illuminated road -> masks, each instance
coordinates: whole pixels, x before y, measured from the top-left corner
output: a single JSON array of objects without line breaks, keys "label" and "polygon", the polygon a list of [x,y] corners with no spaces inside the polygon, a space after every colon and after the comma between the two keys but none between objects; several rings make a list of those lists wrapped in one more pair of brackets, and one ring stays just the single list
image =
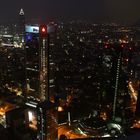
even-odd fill
[{"label": "illuminated road", "polygon": [[133,125],[132,128],[140,128],[140,121],[136,120],[135,120]]},{"label": "illuminated road", "polygon": [[131,80],[128,84],[128,86],[130,93],[131,101],[131,105],[130,105],[132,109],[133,112],[137,111],[136,110],[137,96],[138,95],[137,91],[134,86],[134,84]]},{"label": "illuminated road", "polygon": [[[82,122],[74,122],[76,123],[71,123],[73,124],[69,126],[68,124],[64,124],[58,127],[58,137],[59,139],[61,135],[65,135],[68,139],[83,138],[103,138],[103,137],[109,138],[112,136],[109,133],[111,129],[110,129],[111,127],[114,128],[116,127],[112,127],[111,125],[105,125],[99,127],[99,126],[95,124],[95,127],[88,126]],[[112,124],[114,125],[113,122]],[[111,126],[110,127],[109,127],[107,126]],[[89,122],[89,119],[88,120]],[[97,122],[98,124],[98,121]]]},{"label": "illuminated road", "polygon": [[128,85],[129,85],[129,88],[131,92],[131,98],[134,99],[135,103],[137,100],[137,94],[138,94],[134,88],[133,83],[130,81]]},{"label": "illuminated road", "polygon": [[[136,108],[137,99],[138,93],[138,89],[136,89],[136,86],[134,82],[132,81],[130,81],[128,85],[130,93],[131,99],[131,104],[132,110],[135,114]],[[132,128],[140,128],[140,120],[134,120],[134,122]]]},{"label": "illuminated road", "polygon": [[58,129],[58,138],[60,138],[60,135],[64,135],[68,138],[70,139],[77,138],[88,138],[90,137],[85,134],[81,134],[77,132],[74,131],[74,127],[72,126],[68,126],[67,124],[65,125],[59,126]]}]

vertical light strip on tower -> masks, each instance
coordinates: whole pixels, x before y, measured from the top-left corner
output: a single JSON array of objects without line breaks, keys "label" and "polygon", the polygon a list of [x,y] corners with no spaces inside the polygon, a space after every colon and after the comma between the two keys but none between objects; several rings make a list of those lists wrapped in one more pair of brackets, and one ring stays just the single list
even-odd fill
[{"label": "vertical light strip on tower", "polygon": [[49,84],[48,81],[48,57],[49,57],[48,54],[48,39],[47,30],[47,26],[45,25],[41,25],[40,28],[40,67],[39,71],[40,71],[39,79],[40,85],[39,83],[40,88],[39,95],[40,101],[43,101],[48,99],[48,93],[49,95],[48,90],[49,86],[47,85]]},{"label": "vertical light strip on tower", "polygon": [[115,119],[116,111],[116,104],[117,98],[118,88],[119,80],[120,72],[121,58],[121,53],[120,51],[119,57],[117,61],[117,69],[116,76],[115,87],[115,91],[113,105],[113,121]]},{"label": "vertical light strip on tower", "polygon": [[25,16],[24,11],[21,7],[19,14],[19,29],[18,30],[20,31],[18,31],[21,41],[20,39],[20,43],[24,43],[25,31]]}]

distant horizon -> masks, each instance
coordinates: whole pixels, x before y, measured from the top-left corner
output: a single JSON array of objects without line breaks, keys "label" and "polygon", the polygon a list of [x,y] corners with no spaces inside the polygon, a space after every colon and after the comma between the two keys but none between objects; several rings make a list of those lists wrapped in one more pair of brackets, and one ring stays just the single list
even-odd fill
[{"label": "distant horizon", "polygon": [[[101,20],[97,20],[85,19],[80,18],[82,19],[79,18],[79,19],[72,18],[74,19],[70,18],[69,19],[67,18],[62,18],[64,19],[60,18],[55,19],[57,18],[50,18],[46,19],[36,18],[38,17],[34,18],[30,18],[25,16],[25,22],[26,20],[25,24],[41,24],[45,23],[46,24],[53,21],[57,23],[58,22],[63,22],[65,23],[73,21],[77,22],[79,21],[84,23],[85,22],[95,24],[93,23],[98,24],[110,24],[114,23],[116,24],[129,26],[133,26],[137,25],[135,26],[140,26],[140,20],[137,20],[137,21],[133,23],[124,22],[112,21],[114,20],[110,21],[112,20],[109,21],[105,20],[107,21],[103,20],[105,21]],[[8,19],[4,20],[0,20],[0,25],[7,24],[5,25],[12,24],[18,24],[18,15],[15,19],[11,19],[13,18],[6,20]]]}]

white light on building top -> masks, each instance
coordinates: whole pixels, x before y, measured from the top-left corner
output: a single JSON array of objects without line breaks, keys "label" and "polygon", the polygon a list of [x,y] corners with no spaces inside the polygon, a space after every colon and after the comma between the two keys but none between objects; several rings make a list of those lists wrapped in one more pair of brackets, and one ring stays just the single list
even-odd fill
[{"label": "white light on building top", "polygon": [[21,15],[24,15],[24,12],[22,8],[21,9],[19,14]]}]

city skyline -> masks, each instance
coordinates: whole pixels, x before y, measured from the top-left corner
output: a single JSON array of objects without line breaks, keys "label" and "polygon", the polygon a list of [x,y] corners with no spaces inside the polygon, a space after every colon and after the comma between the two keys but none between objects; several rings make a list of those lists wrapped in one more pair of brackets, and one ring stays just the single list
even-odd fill
[{"label": "city skyline", "polygon": [[101,22],[105,21],[108,22],[113,21],[117,22],[130,23],[134,23],[140,19],[139,11],[140,12],[139,6],[140,2],[137,0],[122,0],[124,1],[118,0],[105,0],[107,1],[101,0],[93,0],[95,1],[90,0],[86,1],[82,0],[75,0],[77,1],[71,0],[66,1],[64,0],[58,1],[54,0],[28,1],[16,0],[12,1],[2,0],[1,3],[0,8],[0,12],[1,22],[9,21],[13,21],[17,18],[17,14],[22,7],[24,9],[27,20],[37,20],[41,22],[53,20],[62,20],[60,19],[66,20],[77,19],[88,20],[96,22]]},{"label": "city skyline", "polygon": [[135,135],[140,136],[140,56],[140,19],[139,10],[140,0],[86,0],[59,0],[22,1],[20,0],[6,1],[1,0],[0,9],[0,88],[0,138],[3,140],[56,140],[77,139],[81,138],[85,139],[114,139],[119,140],[128,138]]}]

